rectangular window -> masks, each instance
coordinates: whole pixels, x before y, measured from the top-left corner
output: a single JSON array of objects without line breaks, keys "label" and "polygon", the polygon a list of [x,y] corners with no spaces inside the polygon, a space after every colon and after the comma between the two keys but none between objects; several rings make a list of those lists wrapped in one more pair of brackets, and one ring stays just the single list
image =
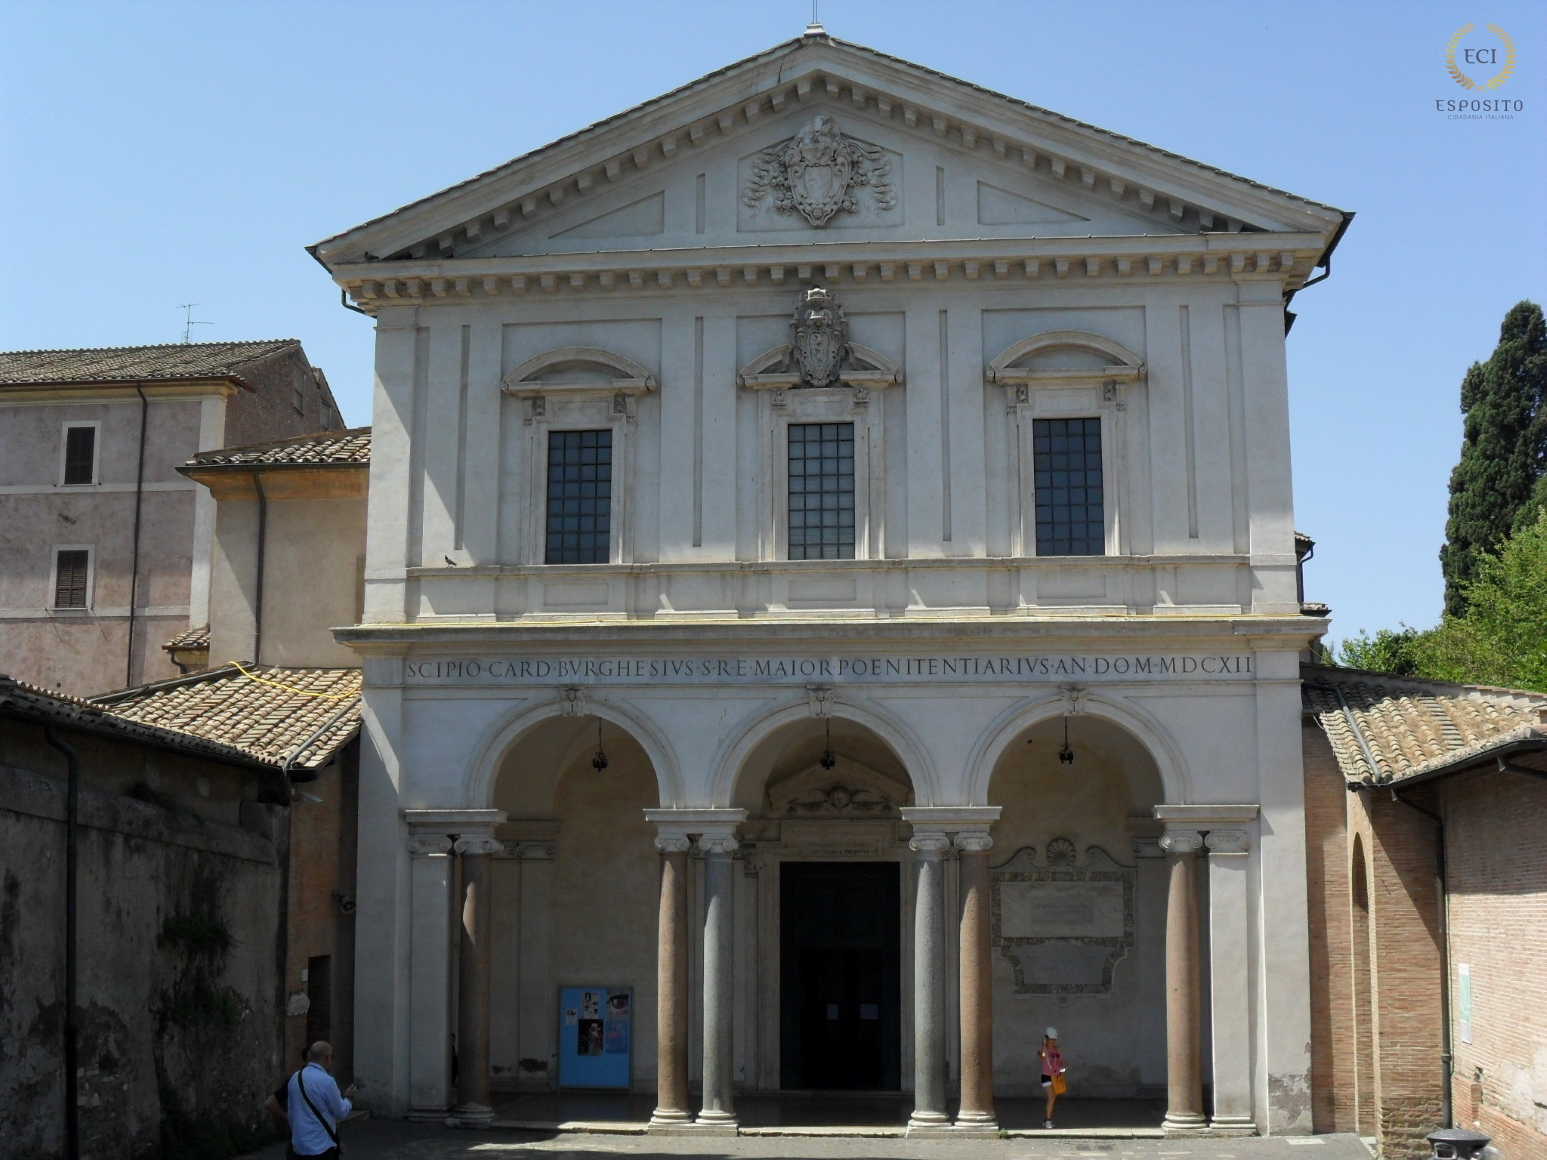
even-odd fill
[{"label": "rectangular window", "polygon": [[1037,420],[1033,421],[1036,516],[1036,551],[1038,556],[1094,556],[1105,555],[1103,477],[1099,418]]},{"label": "rectangular window", "polygon": [[549,564],[608,563],[610,556],[610,518],[612,470],[612,433],[611,429],[576,431],[550,431],[549,436],[545,562]]},{"label": "rectangular window", "polygon": [[63,481],[64,485],[90,485],[96,482],[96,428],[92,426],[70,426],[65,429],[65,455]]},{"label": "rectangular window", "polygon": [[87,608],[89,549],[66,549],[57,551],[54,602],[54,608]]},{"label": "rectangular window", "polygon": [[815,424],[791,424],[788,428],[789,558],[793,560],[812,559],[854,559],[855,551],[854,423],[819,423]]}]

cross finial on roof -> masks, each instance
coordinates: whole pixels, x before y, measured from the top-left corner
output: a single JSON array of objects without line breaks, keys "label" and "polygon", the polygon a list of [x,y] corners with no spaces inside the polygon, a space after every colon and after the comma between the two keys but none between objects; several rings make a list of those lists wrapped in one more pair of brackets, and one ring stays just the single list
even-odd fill
[{"label": "cross finial on roof", "polygon": [[817,36],[826,35],[825,29],[819,20],[819,14],[818,10],[819,0],[812,0],[812,17],[805,30],[804,36]]}]

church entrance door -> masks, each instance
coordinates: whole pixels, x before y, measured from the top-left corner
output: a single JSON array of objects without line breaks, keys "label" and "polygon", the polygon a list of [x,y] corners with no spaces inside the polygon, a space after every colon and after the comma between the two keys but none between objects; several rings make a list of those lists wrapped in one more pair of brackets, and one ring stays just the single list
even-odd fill
[{"label": "church entrance door", "polygon": [[899,1090],[901,1061],[899,864],[895,862],[784,862],[780,864],[781,1087],[786,1090]]}]

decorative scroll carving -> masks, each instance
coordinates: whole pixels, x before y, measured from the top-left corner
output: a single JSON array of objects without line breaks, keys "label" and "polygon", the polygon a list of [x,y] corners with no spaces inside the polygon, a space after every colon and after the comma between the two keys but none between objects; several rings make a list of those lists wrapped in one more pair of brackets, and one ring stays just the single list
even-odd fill
[{"label": "decorative scroll carving", "polygon": [[802,383],[811,387],[823,387],[837,379],[839,366],[848,356],[848,325],[842,309],[827,289],[814,285],[805,293],[797,307],[791,327],[792,335],[791,349],[795,368],[799,370]]},{"label": "decorative scroll carving", "polygon": [[753,162],[753,172],[741,196],[744,204],[755,209],[770,197],[776,213],[798,212],[811,226],[823,227],[839,212],[856,213],[860,207],[855,191],[867,185],[874,190],[876,207],[884,211],[895,207],[898,197],[889,179],[891,164],[881,149],[847,138],[828,115],[818,115],[793,137],[764,150]]},{"label": "decorative scroll carving", "polygon": [[991,871],[991,938],[1013,970],[1016,995],[1108,994],[1112,990],[1114,967],[1135,944],[1135,869],[1117,863],[1100,847],[1087,848],[1085,866],[1079,866],[1073,841],[1057,837],[1048,844],[1045,861],[1039,863],[1035,848],[1024,848],[1002,866]]},{"label": "decorative scroll carving", "polygon": [[862,788],[851,788],[838,783],[828,787],[808,790],[789,802],[785,812],[791,816],[823,815],[840,816],[895,816],[896,804],[875,791]]}]

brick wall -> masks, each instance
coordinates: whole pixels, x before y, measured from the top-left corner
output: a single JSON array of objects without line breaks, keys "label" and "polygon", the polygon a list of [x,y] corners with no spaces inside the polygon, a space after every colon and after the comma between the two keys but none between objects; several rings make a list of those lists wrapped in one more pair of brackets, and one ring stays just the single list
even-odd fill
[{"label": "brick wall", "polygon": [[1350,851],[1347,822],[1348,802],[1344,779],[1324,732],[1312,722],[1306,722],[1302,729],[1311,971],[1313,1129],[1317,1132],[1355,1132],[1355,1106],[1357,1087],[1353,994],[1349,865]]},{"label": "brick wall", "polygon": [[[237,446],[344,428],[343,422],[326,380],[319,369],[311,366],[302,348],[298,345],[240,367],[241,375],[255,390],[238,390],[228,402],[224,445]],[[302,409],[298,412],[294,405],[296,383],[302,387]]]},{"label": "brick wall", "polygon": [[[1488,770],[1447,779],[1440,792],[1445,816],[1455,1070],[1455,1109],[1458,1123],[1488,1133],[1509,1160],[1547,1155],[1547,781]],[[1459,965],[1469,965],[1471,976],[1471,1043],[1461,1041]]]},{"label": "brick wall", "polygon": [[1373,1056],[1374,1126],[1382,1158],[1416,1158],[1430,1155],[1424,1136],[1441,1123],[1441,1044],[1440,939],[1435,822],[1382,791],[1372,790],[1349,796],[1349,825],[1368,855],[1369,975],[1370,1040]]}]

